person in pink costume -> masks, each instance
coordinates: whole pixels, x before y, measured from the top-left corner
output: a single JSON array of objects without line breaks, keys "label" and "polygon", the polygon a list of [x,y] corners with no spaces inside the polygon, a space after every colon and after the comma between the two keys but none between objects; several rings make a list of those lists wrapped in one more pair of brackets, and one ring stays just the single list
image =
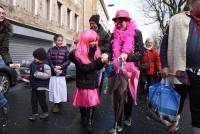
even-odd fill
[{"label": "person in pink costume", "polygon": [[98,44],[99,38],[97,34],[94,30],[85,30],[81,35],[80,39],[76,47],[69,55],[69,59],[74,63],[75,63],[76,69],[76,89],[73,102],[73,105],[79,107],[80,109],[81,116],[82,122],[83,127],[87,127],[89,129],[87,130],[92,130],[93,127],[92,122],[94,110],[96,105],[100,104],[100,101],[98,93],[98,77],[96,71],[102,69],[104,66],[108,61],[108,54],[101,54]]},{"label": "person in pink costume", "polygon": [[[115,16],[113,19],[115,26],[115,28],[113,32],[111,41],[112,45],[112,49],[113,55],[112,53],[113,67],[113,73],[115,73],[118,68],[118,61],[120,57],[124,63],[125,61],[124,71],[126,71],[129,78],[129,85],[128,87],[129,91],[127,95],[127,100],[125,103],[124,107],[124,111],[125,119],[124,124],[128,126],[131,126],[131,119],[132,105],[134,101],[136,105],[137,93],[137,88],[139,76],[140,73],[138,69],[135,65],[135,62],[138,62],[143,55],[143,41],[141,32],[136,28],[136,24],[135,23],[129,15],[128,11],[124,10],[118,10]],[[117,130],[116,129],[116,128],[110,130],[109,132],[112,133],[116,133],[116,131],[122,131],[122,124],[121,122],[122,118],[122,114],[120,120],[116,121],[118,125]]]}]

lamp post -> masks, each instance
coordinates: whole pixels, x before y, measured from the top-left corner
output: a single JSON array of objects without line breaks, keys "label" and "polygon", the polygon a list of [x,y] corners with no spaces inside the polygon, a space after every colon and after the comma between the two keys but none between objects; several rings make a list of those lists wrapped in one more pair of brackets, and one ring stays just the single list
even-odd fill
[{"label": "lamp post", "polygon": [[113,4],[108,4],[108,7],[113,7],[115,5]]}]

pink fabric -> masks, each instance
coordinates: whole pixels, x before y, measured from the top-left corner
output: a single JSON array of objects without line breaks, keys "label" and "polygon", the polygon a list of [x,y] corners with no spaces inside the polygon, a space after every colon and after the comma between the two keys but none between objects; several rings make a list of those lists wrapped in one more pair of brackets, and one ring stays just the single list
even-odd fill
[{"label": "pink fabric", "polygon": [[75,92],[73,103],[74,106],[78,106],[85,107],[95,106],[100,104],[100,101],[97,89],[84,89],[84,90],[77,88]]},{"label": "pink fabric", "polygon": [[[114,70],[118,70],[118,58],[120,57],[121,53],[125,53],[127,54],[134,53],[134,42],[135,42],[134,38],[136,27],[134,21],[130,21],[126,30],[124,31],[122,31],[116,28],[114,30],[114,38],[112,42],[113,52],[113,64]],[[134,62],[127,62],[125,65],[124,70],[130,73],[131,73],[131,78],[129,84],[129,89],[131,93],[132,97],[136,104],[137,93],[137,89],[139,76],[140,73],[136,66],[135,68]]]}]

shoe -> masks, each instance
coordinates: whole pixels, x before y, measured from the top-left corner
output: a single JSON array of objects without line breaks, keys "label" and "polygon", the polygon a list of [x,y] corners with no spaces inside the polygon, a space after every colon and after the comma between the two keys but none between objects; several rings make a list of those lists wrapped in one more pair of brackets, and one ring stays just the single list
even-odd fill
[{"label": "shoe", "polygon": [[52,111],[54,113],[58,113],[60,110],[58,106],[58,104],[54,104]]},{"label": "shoe", "polygon": [[21,77],[21,81],[23,81],[27,83],[30,83],[29,76],[23,76],[25,77]]},{"label": "shoe", "polygon": [[132,123],[131,120],[131,118],[129,118],[124,121],[124,125],[130,127]]},{"label": "shoe", "polygon": [[44,119],[48,118],[49,114],[47,113],[42,113],[39,117],[40,119]]},{"label": "shoe", "polygon": [[39,114],[33,114],[29,116],[28,120],[33,121],[37,120]]},{"label": "shoe", "polygon": [[111,128],[113,129],[109,130],[109,134],[117,134],[117,133],[122,131],[123,130],[121,126],[117,126],[117,128]]},{"label": "shoe", "polygon": [[8,105],[6,105],[2,107],[2,111],[4,115],[7,115],[9,110],[7,106]]}]

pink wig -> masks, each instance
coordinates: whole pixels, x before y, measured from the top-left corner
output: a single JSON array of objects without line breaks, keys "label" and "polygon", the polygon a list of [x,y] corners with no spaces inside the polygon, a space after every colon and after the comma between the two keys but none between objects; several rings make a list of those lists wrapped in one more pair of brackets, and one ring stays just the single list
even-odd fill
[{"label": "pink wig", "polygon": [[86,64],[91,63],[91,62],[88,57],[89,49],[89,43],[94,42],[95,40],[96,44],[96,48],[97,48],[94,55],[94,59],[96,59],[100,57],[101,55],[101,54],[98,44],[99,40],[99,36],[97,34],[94,30],[89,30],[91,29],[87,30],[86,30],[82,32],[78,43],[76,47],[75,54],[76,58],[82,62],[84,64]]}]

